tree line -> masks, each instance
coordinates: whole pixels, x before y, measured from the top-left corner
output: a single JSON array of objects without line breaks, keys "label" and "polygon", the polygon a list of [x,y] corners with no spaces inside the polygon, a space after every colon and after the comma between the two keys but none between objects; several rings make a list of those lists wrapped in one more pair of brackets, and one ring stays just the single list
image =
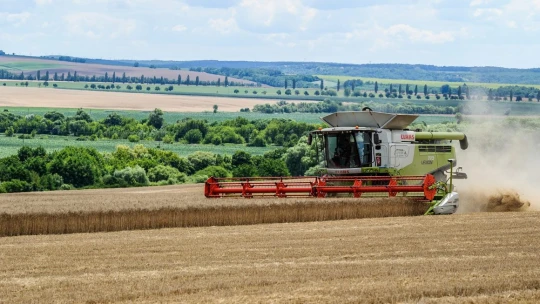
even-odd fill
[{"label": "tree line", "polygon": [[261,104],[253,106],[253,112],[268,113],[268,114],[275,113],[332,113],[340,111],[361,111],[364,107],[368,107],[375,111],[391,113],[418,114],[455,114],[463,111],[462,106],[455,107],[439,105],[421,105],[407,102],[394,104],[389,103],[371,102],[366,102],[350,104],[344,103],[340,101],[334,101],[326,98],[323,102],[303,102],[295,103],[282,100],[274,104]]},{"label": "tree line", "polygon": [[184,157],[170,151],[165,151],[158,148],[148,148],[142,145],[136,145],[132,148],[120,144],[113,153],[99,153],[95,148],[83,147],[66,147],[57,151],[47,151],[42,147],[32,148],[25,146],[21,147],[16,154],[0,159],[0,193],[58,190],[69,190],[79,188],[101,188],[158,185],[168,185],[189,182],[202,183],[210,176],[221,177],[286,176],[304,174],[306,170],[315,165],[313,148],[302,142],[288,149],[280,148],[260,156],[254,156],[244,151],[237,151],[231,156],[198,151]]},{"label": "tree line", "polygon": [[0,69],[0,79],[12,80],[43,81],[58,81],[81,82],[102,82],[144,84],[157,84],[164,85],[169,84],[173,85],[218,86],[255,86],[254,83],[248,84],[236,81],[229,81],[228,76],[224,77],[223,82],[220,77],[216,80],[201,80],[199,76],[192,78],[189,74],[184,78],[179,74],[176,79],[170,79],[162,76],[160,77],[153,76],[147,78],[143,73],[140,77],[130,76],[126,76],[125,71],[121,75],[114,72],[110,75],[107,71],[104,75],[81,75],[76,72],[78,71],[63,73],[54,72],[52,75],[48,70],[43,73],[39,70],[35,72],[25,73],[23,71],[19,73],[13,73],[6,70]]},{"label": "tree line", "polygon": [[373,98],[377,97],[417,99],[428,99],[433,98],[438,99],[467,100],[484,99],[496,101],[523,101],[526,99],[528,101],[540,101],[540,90],[534,87],[518,86],[501,86],[496,89],[489,89],[479,86],[470,86],[465,83],[461,85],[453,86],[449,84],[445,84],[439,87],[424,85],[395,84],[389,83],[379,84],[378,81],[362,81],[362,79],[354,79],[346,80],[343,85],[338,78],[336,90],[339,92],[342,88],[344,97],[368,97]]},{"label": "tree line", "polygon": [[306,88],[317,87],[312,83],[319,80],[318,76],[306,75],[308,74],[300,75],[286,75],[278,70],[262,68],[235,68],[223,67],[219,68],[205,67],[193,67],[189,69],[192,71],[205,72],[211,74],[229,76],[247,80],[274,87],[283,87],[287,89],[289,84],[293,89],[298,88]]},{"label": "tree line", "polygon": [[288,119],[263,119],[251,120],[241,117],[226,121],[209,123],[205,120],[187,118],[171,123],[166,123],[164,117],[165,113],[159,109],[152,111],[147,118],[140,120],[121,116],[116,113],[111,113],[106,117],[100,120],[94,120],[84,109],[78,109],[74,115],[68,116],[56,111],[46,112],[43,116],[31,114],[25,115],[16,115],[6,110],[0,113],[0,131],[7,136],[18,136],[25,139],[30,139],[39,134],[48,135],[77,136],[79,140],[124,139],[134,142],[145,140],[161,141],[166,144],[177,142],[187,144],[204,144],[221,145],[227,143],[261,147],[272,145],[289,147],[295,145],[300,137],[308,131],[316,129],[318,125],[295,121]]}]

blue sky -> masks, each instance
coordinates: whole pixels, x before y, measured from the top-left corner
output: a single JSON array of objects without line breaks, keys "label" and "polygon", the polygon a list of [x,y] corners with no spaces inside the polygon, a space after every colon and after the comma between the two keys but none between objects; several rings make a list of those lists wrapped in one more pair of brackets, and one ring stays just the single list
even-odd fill
[{"label": "blue sky", "polygon": [[198,60],[203,59],[269,61],[310,61],[356,63],[416,63],[442,65],[519,67],[523,68],[540,67],[540,0],[413,0],[409,1],[387,0],[180,0],[0,0],[0,49],[6,52],[36,56],[55,54],[95,58],[120,59]]}]

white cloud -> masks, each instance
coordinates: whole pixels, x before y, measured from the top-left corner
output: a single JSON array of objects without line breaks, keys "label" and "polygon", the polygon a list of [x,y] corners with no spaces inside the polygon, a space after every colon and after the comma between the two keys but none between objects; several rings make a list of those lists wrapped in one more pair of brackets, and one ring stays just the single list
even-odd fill
[{"label": "white cloud", "polygon": [[470,6],[477,6],[490,3],[492,1],[490,0],[473,0],[470,2]]},{"label": "white cloud", "polygon": [[399,25],[394,25],[388,28],[383,31],[384,36],[391,38],[399,38],[410,41],[415,42],[420,42],[432,44],[439,44],[444,43],[451,42],[455,40],[455,32],[449,31],[445,31],[435,32],[433,31],[415,28],[409,25],[405,24],[397,24]]},{"label": "white cloud", "polygon": [[437,33],[432,31],[415,28],[407,24],[398,24],[390,27],[384,31],[385,36],[397,37],[401,36],[401,37],[405,36],[405,39],[415,42],[433,43],[436,44],[450,42],[454,41],[455,37],[453,32],[447,31],[442,31]]},{"label": "white cloud", "polygon": [[22,13],[0,13],[0,24],[2,23],[6,23],[11,24],[15,26],[19,26],[25,24],[31,15],[29,12],[24,12]]},{"label": "white cloud", "polygon": [[129,19],[124,19],[114,18],[105,14],[93,13],[76,13],[64,16],[64,19],[67,23],[67,28],[70,33],[78,35],[85,35],[90,38],[95,38],[107,36],[107,37],[114,38],[124,35],[130,35],[136,28],[136,21]]},{"label": "white cloud", "polygon": [[498,25],[499,24],[505,25],[508,29],[518,29],[532,32],[540,30],[540,0],[510,0],[507,4],[503,5],[495,6],[488,8],[479,8],[475,9],[472,15],[476,18],[485,21],[489,21]]},{"label": "white cloud", "polygon": [[516,28],[520,28],[526,31],[536,31],[540,30],[540,1],[536,0],[511,0],[508,4],[504,6],[504,13],[503,15],[506,20],[510,20],[511,23],[507,25]]},{"label": "white cloud", "polygon": [[227,34],[238,30],[238,26],[236,22],[235,18],[231,17],[231,18],[225,20],[225,19],[218,18],[220,19],[210,19],[208,22],[209,26],[213,29],[223,34]]},{"label": "white cloud", "polygon": [[476,17],[484,18],[486,20],[493,20],[497,19],[501,17],[503,13],[503,9],[493,8],[479,8],[474,11],[473,16]]},{"label": "white cloud", "polygon": [[51,0],[35,0],[33,1],[37,4],[35,5],[42,5],[51,4],[54,2]]},{"label": "white cloud", "polygon": [[[409,0],[158,0],[0,0],[0,43],[6,52],[46,55],[59,53],[81,56],[144,59],[149,57],[164,59],[307,60],[342,62],[410,62],[436,64],[484,64],[514,66],[528,66],[537,61],[535,56],[506,56],[500,51],[516,49],[514,43],[520,43],[531,54],[540,52],[540,46],[536,38],[540,30],[540,0]],[[189,47],[191,52],[179,55],[176,49]],[[454,56],[467,45],[467,56]],[[491,45],[489,57],[485,53],[486,45]],[[493,43],[505,37],[503,44]],[[169,36],[177,30],[177,35]]]},{"label": "white cloud", "polygon": [[182,25],[177,25],[173,27],[172,27],[171,31],[172,29],[172,31],[181,32],[186,30],[187,28],[186,26]]},{"label": "white cloud", "polygon": [[268,33],[283,32],[305,31],[309,28],[310,24],[315,18],[318,12],[315,8],[311,8],[304,5],[301,0],[278,0],[274,1],[256,0],[242,0],[240,4],[234,9],[238,16],[238,23],[241,28],[248,31]]}]

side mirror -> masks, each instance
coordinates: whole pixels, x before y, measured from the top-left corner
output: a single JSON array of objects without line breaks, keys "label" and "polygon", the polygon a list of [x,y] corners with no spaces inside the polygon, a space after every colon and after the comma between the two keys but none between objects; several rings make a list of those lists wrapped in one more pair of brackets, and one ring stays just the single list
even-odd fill
[{"label": "side mirror", "polygon": [[375,133],[374,136],[374,143],[377,145],[381,143],[382,142],[379,138],[379,137],[378,133]]}]

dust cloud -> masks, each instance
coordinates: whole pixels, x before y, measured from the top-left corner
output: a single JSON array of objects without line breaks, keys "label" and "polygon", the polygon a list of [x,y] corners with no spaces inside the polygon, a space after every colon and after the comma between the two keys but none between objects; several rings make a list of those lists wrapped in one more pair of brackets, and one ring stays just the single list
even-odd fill
[{"label": "dust cloud", "polygon": [[468,138],[470,149],[464,150],[457,149],[458,167],[463,167],[463,171],[467,173],[468,179],[455,181],[455,186],[460,195],[460,206],[458,213],[494,211],[513,211],[540,210],[540,186],[537,181],[540,170],[540,158],[538,154],[540,150],[540,139],[538,133],[527,129],[520,119],[503,117],[493,117],[479,122],[468,122],[464,131]]}]

